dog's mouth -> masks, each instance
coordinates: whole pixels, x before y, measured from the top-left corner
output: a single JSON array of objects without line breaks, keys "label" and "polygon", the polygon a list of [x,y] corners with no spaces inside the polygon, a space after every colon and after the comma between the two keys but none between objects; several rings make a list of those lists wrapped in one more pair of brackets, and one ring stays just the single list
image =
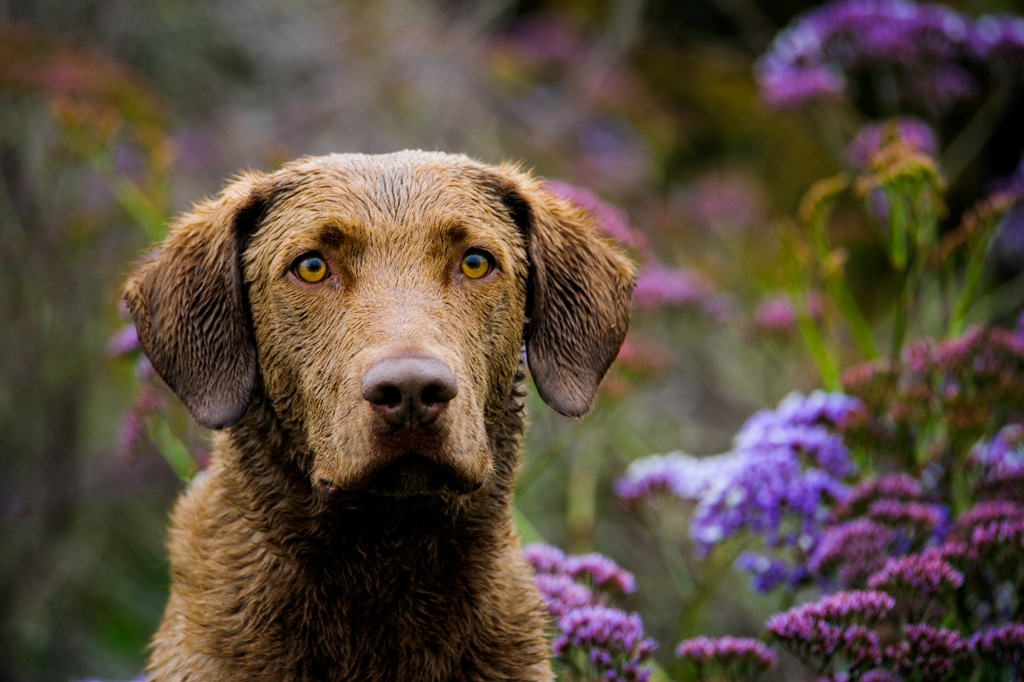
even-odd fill
[{"label": "dog's mouth", "polygon": [[471,481],[461,472],[453,467],[421,454],[413,452],[398,457],[372,472],[358,489],[372,494],[389,497],[401,497],[430,496],[448,494],[466,494],[479,489],[483,483],[483,478]]}]

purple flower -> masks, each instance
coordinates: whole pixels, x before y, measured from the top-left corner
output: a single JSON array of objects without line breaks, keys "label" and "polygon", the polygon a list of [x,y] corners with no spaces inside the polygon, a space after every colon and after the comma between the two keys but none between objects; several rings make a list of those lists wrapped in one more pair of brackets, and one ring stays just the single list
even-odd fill
[{"label": "purple flower", "polygon": [[921,499],[923,493],[920,482],[908,474],[900,472],[876,477],[870,478],[854,486],[849,493],[835,509],[832,516],[839,520],[848,520],[865,513],[870,505],[877,500],[882,499],[912,501]]},{"label": "purple flower", "polygon": [[979,18],[969,36],[970,48],[981,61],[989,61],[993,59],[999,59],[1019,65],[1024,59],[1024,18],[1012,15],[988,15]]},{"label": "purple flower", "polygon": [[894,88],[882,94],[901,102],[923,103],[933,110],[941,111],[975,91],[976,87],[969,74],[959,63],[966,56],[971,27],[969,21],[949,8],[906,0],[838,0],[803,15],[777,36],[767,52],[758,62],[755,69],[763,100],[771,105],[782,108],[797,107],[816,100],[845,97],[847,76],[867,70],[885,70]]},{"label": "purple flower", "polygon": [[969,655],[969,642],[964,640],[958,632],[952,630],[937,628],[924,624],[910,624],[905,627],[899,641],[886,649],[884,653],[885,662],[900,674],[911,675],[921,679],[940,679],[956,669]]},{"label": "purple flower", "polygon": [[698,637],[680,642],[675,651],[676,656],[682,660],[691,662],[701,667],[711,664],[716,664],[726,671],[726,675],[729,679],[752,678],[776,668],[778,664],[778,658],[774,651],[763,643],[754,639],[727,636],[719,638]]},{"label": "purple flower", "polygon": [[773,296],[760,300],[753,314],[753,323],[755,328],[765,333],[784,335],[791,334],[797,327],[797,312],[788,296]]},{"label": "purple flower", "polygon": [[944,534],[948,516],[945,510],[937,505],[922,502],[881,499],[871,503],[867,511],[867,517],[873,520],[890,526],[915,547],[919,547],[934,536],[940,536]]},{"label": "purple flower", "polygon": [[866,669],[880,664],[882,653],[878,635],[868,627],[884,621],[895,605],[895,600],[885,593],[872,591],[838,592],[814,602],[801,605],[772,616],[765,624],[766,628],[788,648],[803,660],[819,660],[824,664],[838,656],[845,660],[850,670]]},{"label": "purple flower", "polygon": [[627,614],[619,609],[599,605],[573,609],[559,619],[558,627],[561,633],[554,641],[552,647],[556,658],[567,661],[573,649],[585,652],[589,663],[594,669],[595,677],[613,680],[628,680],[645,679],[651,672],[639,665],[650,657],[656,645],[653,640],[644,637],[642,620],[636,613]]},{"label": "purple flower", "polygon": [[[609,597],[634,591],[636,586],[633,575],[619,567],[613,560],[601,554],[569,555],[550,545],[535,543],[523,548],[523,555],[536,571],[535,583],[550,613],[556,618],[559,632],[552,645],[555,656],[567,665],[579,665],[579,659],[571,654],[576,650],[582,651],[591,669],[576,671],[589,678],[593,673],[606,679],[630,681],[647,679],[651,671],[640,664],[650,656],[654,646],[654,641],[642,637],[642,622],[636,614],[627,614],[608,604]],[[580,581],[589,582],[592,588]]]},{"label": "purple flower", "polygon": [[802,605],[789,610],[804,617],[809,617],[835,623],[857,622],[861,624],[873,624],[883,621],[896,604],[894,598],[884,592],[872,590],[854,590],[838,592],[822,598],[817,601]]},{"label": "purple flower", "polygon": [[1017,496],[1024,487],[1024,424],[1012,424],[1005,427],[990,441],[979,443],[969,453],[968,462],[980,470],[980,476],[976,486],[983,496],[1011,499]]},{"label": "purple flower", "polygon": [[757,75],[762,97],[769,106],[778,109],[788,109],[797,108],[814,101],[843,99],[846,89],[846,79],[838,70],[825,66],[798,66],[788,67],[776,66],[766,60],[760,64],[760,69]]},{"label": "purple flower", "polygon": [[1011,622],[977,633],[972,637],[971,646],[977,653],[987,660],[996,661],[1000,664],[1008,667],[1019,675],[1024,673],[1024,624]]},{"label": "purple flower", "polygon": [[883,568],[891,546],[895,538],[893,531],[885,526],[869,519],[856,519],[830,528],[825,533],[809,559],[808,566],[811,571],[819,575],[835,576],[841,586],[850,586],[864,584],[868,577]]},{"label": "purple flower", "polygon": [[759,227],[765,224],[764,198],[761,188],[751,179],[737,173],[718,172],[704,175],[672,197],[673,212],[685,216],[687,220],[699,228],[728,233]]},{"label": "purple flower", "polygon": [[964,578],[963,574],[955,570],[946,562],[934,555],[921,554],[889,559],[883,569],[869,578],[868,585],[871,589],[883,590],[890,593],[902,590],[914,591],[930,597],[958,588],[963,584]]},{"label": "purple flower", "polygon": [[569,576],[565,574],[550,574],[542,573],[535,576],[535,583],[551,614],[556,617],[561,617],[571,610],[596,604],[595,596],[589,588],[576,582]]},{"label": "purple flower", "polygon": [[896,597],[898,601],[898,609],[911,621],[933,621],[945,616],[945,597],[964,584],[964,575],[936,554],[927,552],[921,554],[889,559],[882,570],[872,575],[867,582],[869,588],[883,591]]},{"label": "purple flower", "polygon": [[723,481],[731,480],[735,471],[744,464],[742,458],[731,453],[722,455],[699,458],[678,451],[664,455],[656,455],[636,460],[629,466],[623,477],[615,482],[615,491],[618,497],[627,502],[636,502],[658,492],[668,492],[682,499],[691,500],[699,499],[703,492],[712,486],[721,485]]},{"label": "purple flower", "polygon": [[714,292],[712,288],[701,275],[693,271],[680,270],[654,263],[644,265],[640,273],[634,293],[634,304],[639,308],[652,308],[668,306],[691,309],[717,319],[724,319],[730,313],[730,306],[724,298]]},{"label": "purple flower", "polygon": [[166,405],[162,394],[155,386],[147,385],[142,390],[134,402],[123,414],[117,441],[119,454],[126,459],[131,459],[138,451],[146,435],[146,418]]},{"label": "purple flower", "polygon": [[545,183],[545,189],[550,192],[561,197],[586,210],[592,216],[603,233],[619,242],[624,246],[643,249],[646,245],[646,237],[641,233],[630,228],[624,212],[602,200],[590,190],[563,182],[550,180]]},{"label": "purple flower", "polygon": [[527,561],[531,564],[537,573],[559,573],[563,571],[563,566],[566,556],[562,550],[554,546],[542,543],[531,543],[523,548],[522,552]]},{"label": "purple flower", "polygon": [[938,146],[935,133],[928,124],[918,119],[906,117],[899,117],[890,120],[869,124],[861,128],[847,148],[847,156],[852,167],[859,170],[865,170],[869,168],[872,156],[883,146],[889,134],[894,133],[898,136],[901,142],[914,150],[931,156],[936,153]]},{"label": "purple flower", "polygon": [[630,594],[636,590],[636,583],[633,574],[621,568],[611,559],[599,553],[591,553],[584,555],[571,555],[566,557],[563,564],[563,570],[575,580],[585,579],[596,588],[611,588],[621,595]]},{"label": "purple flower", "polygon": [[[827,505],[845,495],[847,489],[840,479],[855,471],[841,438],[828,428],[845,421],[861,403],[845,395],[816,392],[808,396],[793,393],[781,402],[776,410],[765,410],[752,416],[737,435],[733,452],[699,459],[680,453],[635,461],[616,485],[616,493],[632,503],[656,491],[666,491],[698,503],[691,519],[691,535],[703,553],[729,537],[743,531],[761,536],[768,547],[792,549],[799,557],[813,551],[827,517]],[[801,566],[785,570],[791,579],[804,574]],[[762,588],[768,586],[770,577],[765,572],[758,581]]]},{"label": "purple flower", "polygon": [[757,592],[765,594],[784,584],[795,585],[803,575],[801,571],[795,570],[785,561],[762,554],[751,552],[745,552],[736,559],[735,566],[738,570],[752,574],[752,585]]},{"label": "purple flower", "polygon": [[107,344],[107,354],[112,357],[120,357],[140,350],[136,327],[132,324],[128,324],[111,337]]}]

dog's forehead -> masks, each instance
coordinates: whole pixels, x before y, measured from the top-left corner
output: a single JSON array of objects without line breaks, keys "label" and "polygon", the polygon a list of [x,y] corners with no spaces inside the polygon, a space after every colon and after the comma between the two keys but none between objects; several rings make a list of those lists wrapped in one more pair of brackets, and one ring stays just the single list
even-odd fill
[{"label": "dog's forehead", "polygon": [[515,229],[508,210],[495,188],[494,175],[498,170],[456,155],[422,152],[401,152],[387,155],[335,155],[303,159],[287,166],[270,177],[280,190],[265,216],[277,238],[330,223],[377,232],[396,231],[411,239],[418,232],[455,224],[504,232]]}]

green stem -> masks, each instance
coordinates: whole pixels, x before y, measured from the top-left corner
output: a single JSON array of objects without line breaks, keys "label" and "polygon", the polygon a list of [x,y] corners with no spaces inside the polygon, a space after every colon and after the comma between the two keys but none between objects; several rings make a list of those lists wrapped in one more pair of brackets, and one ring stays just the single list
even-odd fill
[{"label": "green stem", "polygon": [[[962,313],[963,319],[958,322],[962,330],[970,321],[991,320],[1008,315],[1020,309],[1024,304],[1024,271],[988,292]],[[951,321],[950,330],[954,327]]]},{"label": "green stem", "polygon": [[186,485],[194,478],[198,470],[194,459],[182,441],[173,434],[167,422],[163,419],[155,419],[148,428],[150,437],[160,453],[180,480]]},{"label": "green stem", "polygon": [[967,313],[977,298],[984,272],[984,258],[987,248],[973,249],[966,269],[963,288],[955,303],[949,331],[950,336],[956,336],[963,332],[966,325]]},{"label": "green stem", "polygon": [[841,389],[840,377],[836,362],[831,356],[819,329],[808,309],[805,297],[798,294],[794,296],[799,328],[801,335],[821,378],[824,387],[830,391],[837,391]]},{"label": "green stem", "polygon": [[648,531],[654,538],[660,554],[669,573],[670,578],[680,597],[684,599],[696,589],[696,583],[690,570],[676,548],[675,540],[668,534],[663,526],[648,508],[643,507],[640,513],[642,520]]},{"label": "green stem", "polygon": [[877,358],[878,352],[870,326],[853,297],[841,274],[827,276],[825,281],[826,289],[842,314],[852,333],[854,340],[862,354],[869,360]]},{"label": "green stem", "polygon": [[1005,78],[985,103],[979,108],[974,116],[948,146],[941,160],[941,166],[949,184],[953,185],[961,173],[977,155],[989,139],[995,127],[1002,118],[1016,83],[1015,78]]},{"label": "green stem", "polygon": [[825,270],[823,278],[825,289],[838,308],[844,319],[849,326],[856,344],[866,359],[875,359],[878,354],[870,326],[853,297],[846,283],[841,264],[830,264],[832,258],[825,233],[825,220],[828,215],[824,213],[811,221],[808,230],[816,260]]},{"label": "green stem", "polygon": [[133,221],[140,225],[151,239],[158,240],[164,236],[165,219],[162,211],[131,179],[122,173],[114,171],[114,165],[111,161],[108,154],[91,156],[89,160],[94,168],[107,182],[112,196]]}]

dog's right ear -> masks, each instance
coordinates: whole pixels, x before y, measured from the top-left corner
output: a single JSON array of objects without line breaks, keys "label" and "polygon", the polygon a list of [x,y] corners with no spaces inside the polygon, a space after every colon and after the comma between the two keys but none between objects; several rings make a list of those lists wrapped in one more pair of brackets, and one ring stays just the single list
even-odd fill
[{"label": "dog's right ear", "polygon": [[273,197],[272,185],[265,175],[246,174],[225,187],[217,198],[205,202],[173,223],[165,241],[138,266],[128,281],[123,295],[136,327],[140,345],[159,375],[179,397],[199,425],[214,429],[224,429],[239,421],[247,409],[257,382],[257,360],[240,268],[240,248],[259,224]]}]

